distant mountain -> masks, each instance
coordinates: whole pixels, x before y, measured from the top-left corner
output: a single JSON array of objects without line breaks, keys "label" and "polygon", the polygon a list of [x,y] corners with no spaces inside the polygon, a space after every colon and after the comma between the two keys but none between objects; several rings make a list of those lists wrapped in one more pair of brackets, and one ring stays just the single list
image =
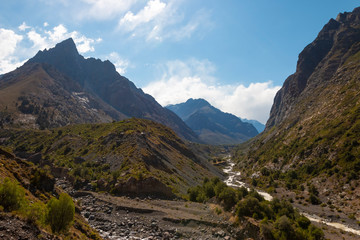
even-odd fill
[{"label": "distant mountain", "polygon": [[265,128],[265,125],[256,120],[249,120],[245,118],[239,118],[244,122],[246,122],[251,124],[256,128],[259,133],[263,132]]},{"label": "distant mountain", "polygon": [[52,49],[40,51],[20,68],[1,77],[0,82],[0,89],[5,95],[1,94],[0,109],[1,123],[8,124],[12,122],[29,122],[28,127],[35,127],[41,125],[45,127],[63,126],[69,124],[85,122],[108,122],[112,120],[120,120],[126,117],[133,117],[149,119],[163,124],[170,127],[183,138],[193,141],[198,140],[196,135],[177,115],[158,104],[154,98],[137,88],[131,81],[117,73],[114,65],[110,62],[92,58],[85,58],[79,54],[74,42],[71,38],[58,44]]},{"label": "distant mountain", "polygon": [[[357,194],[360,190],[360,180],[359,176],[360,166],[360,39],[360,8],[356,8],[353,12],[340,14],[325,25],[314,41],[307,46],[299,55],[296,72],[288,77],[280,90],[276,94],[269,118],[264,132],[252,141],[244,151],[239,149],[237,157],[240,167],[245,176],[253,176],[252,182],[267,188],[282,187],[308,199],[313,203],[320,203],[314,194],[324,203],[336,208],[340,208],[346,216],[360,210],[359,206],[350,209],[343,206],[355,206],[353,199],[359,199]],[[310,185],[315,185],[316,191],[311,192]],[[341,194],[341,198],[334,198]]]},{"label": "distant mountain", "polygon": [[243,122],[237,117],[231,114],[223,112],[209,104],[205,99],[190,99],[183,103],[167,106],[167,108],[174,112],[185,121],[185,122],[194,132],[198,134],[200,139],[205,142],[211,144],[234,144],[243,142],[259,134],[252,124]]}]

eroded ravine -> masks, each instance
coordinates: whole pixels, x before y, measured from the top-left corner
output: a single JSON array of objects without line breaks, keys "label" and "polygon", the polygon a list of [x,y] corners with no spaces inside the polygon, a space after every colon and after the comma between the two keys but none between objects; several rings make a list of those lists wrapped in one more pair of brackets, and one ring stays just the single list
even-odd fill
[{"label": "eroded ravine", "polygon": [[[231,157],[229,154],[225,159],[228,163],[227,167],[226,167],[222,170],[229,175],[228,176],[224,181],[228,186],[235,187],[246,187],[249,189],[246,185],[245,183],[240,180],[241,173],[233,170],[235,163],[231,161]],[[334,222],[328,219],[326,219],[316,215],[304,212],[300,212],[310,220],[310,221],[325,224],[332,227],[339,229],[343,231],[352,233],[360,236],[360,230],[352,228],[342,223],[336,222]],[[274,198],[270,194],[256,189],[256,190],[260,195],[264,197],[265,200],[271,201]]]}]

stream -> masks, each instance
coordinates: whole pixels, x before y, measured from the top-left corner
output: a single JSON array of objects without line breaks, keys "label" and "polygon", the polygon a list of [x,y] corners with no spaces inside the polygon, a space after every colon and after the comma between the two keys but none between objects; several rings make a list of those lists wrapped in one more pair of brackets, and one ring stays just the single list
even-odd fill
[{"label": "stream", "polygon": [[[235,163],[231,161],[231,157],[230,155],[225,158],[228,163],[228,166],[223,169],[224,172],[228,174],[228,178],[224,181],[228,186],[235,187],[245,187],[249,190],[245,183],[239,180],[240,179],[241,173],[233,170]],[[334,222],[330,220],[322,218],[316,215],[303,212],[300,212],[311,221],[313,222],[322,223],[335,228],[348,232],[355,234],[360,236],[360,230],[352,228],[342,223]],[[270,201],[274,198],[267,192],[256,190],[260,195],[264,197],[265,200]]]}]

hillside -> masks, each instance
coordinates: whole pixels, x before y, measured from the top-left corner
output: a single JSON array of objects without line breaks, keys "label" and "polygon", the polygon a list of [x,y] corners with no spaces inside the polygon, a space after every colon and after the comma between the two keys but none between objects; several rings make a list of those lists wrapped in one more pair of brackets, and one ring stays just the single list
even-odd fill
[{"label": "hillside", "polygon": [[105,124],[90,124],[76,125],[44,131],[34,130],[3,130],[0,134],[4,144],[11,148],[17,156],[33,156],[34,162],[41,166],[50,165],[64,168],[73,177],[74,185],[80,188],[109,192],[122,195],[127,194],[139,196],[148,195],[161,196],[171,198],[176,195],[180,196],[186,193],[188,187],[197,184],[206,176],[221,176],[221,171],[210,165],[207,161],[196,156],[172,130],[162,125],[149,120],[135,119],[129,119],[124,121]]},{"label": "hillside", "polygon": [[174,112],[196,133],[203,142],[216,145],[223,144],[235,144],[243,142],[258,134],[258,133],[252,124],[243,122],[237,117],[231,114],[223,112],[209,104],[205,99],[190,99],[183,103],[167,106],[167,108]]},{"label": "hillside", "polygon": [[[126,78],[120,75],[116,70],[114,65],[109,61],[102,61],[98,59],[90,58],[85,58],[79,54],[73,39],[70,38],[56,45],[55,47],[48,50],[40,51],[17,70],[4,76],[0,79],[0,88],[7,92],[13,87],[10,83],[17,82],[24,82],[24,76],[17,77],[19,70],[21,74],[35,64],[42,64],[50,65],[58,71],[61,75],[60,80],[58,76],[51,76],[56,83],[63,82],[61,78],[65,78],[70,83],[63,86],[69,91],[74,93],[79,100],[84,102],[90,96],[103,104],[97,104],[98,108],[92,109],[92,106],[86,110],[94,112],[99,110],[106,113],[105,119],[99,118],[92,121],[87,121],[88,118],[93,118],[93,114],[82,116],[82,123],[101,122],[107,122],[109,117],[115,120],[123,120],[124,116],[148,119],[161,123],[171,128],[180,136],[191,141],[198,141],[197,137],[191,129],[178,117],[172,112],[164,108],[152,97],[136,87],[133,83]],[[54,106],[56,112],[60,109],[69,107],[65,100],[62,104]],[[28,94],[27,89],[17,95],[14,94],[13,98],[18,99],[23,97],[23,94]],[[37,80],[41,85],[44,78],[40,75]],[[71,110],[77,115],[83,115],[73,109]],[[67,125],[58,123],[58,126],[62,126]],[[73,121],[70,123],[79,123],[79,121]],[[36,104],[41,105],[37,100]],[[32,87],[28,88],[31,92]],[[17,103],[11,102],[12,105]],[[39,89],[33,90],[38,91]]]},{"label": "hillside", "polygon": [[40,206],[45,204],[52,196],[56,196],[63,191],[56,186],[54,177],[47,172],[39,168],[30,162],[16,157],[8,151],[0,147],[0,183],[3,183],[5,178],[18,182],[20,187],[24,190],[28,206],[16,211],[6,212],[3,207],[0,207],[0,225],[1,223],[0,235],[2,239],[61,239],[84,239],[101,239],[99,235],[94,229],[90,228],[88,224],[85,220],[79,213],[79,207],[77,204],[73,227],[70,228],[68,233],[54,234],[51,232],[50,227],[42,224],[36,219],[40,213]]},{"label": "hillside", "polygon": [[298,205],[319,204],[333,214],[346,214],[350,219],[360,218],[359,213],[360,181],[359,177],[360,165],[360,70],[360,7],[351,12],[339,14],[336,20],[331,19],[320,32],[315,40],[300,53],[296,72],[286,79],[283,86],[276,95],[265,131],[255,139],[239,148],[236,155],[238,166],[251,183],[271,191],[287,191],[286,196],[291,196]]}]

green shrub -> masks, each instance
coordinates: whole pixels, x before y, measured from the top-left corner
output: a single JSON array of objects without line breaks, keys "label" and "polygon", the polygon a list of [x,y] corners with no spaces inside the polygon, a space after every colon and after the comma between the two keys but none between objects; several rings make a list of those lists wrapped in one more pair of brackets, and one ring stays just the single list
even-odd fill
[{"label": "green shrub", "polygon": [[307,229],[311,223],[309,219],[303,216],[300,217],[296,219],[296,220],[299,226],[303,229]]},{"label": "green shrub", "polygon": [[309,197],[309,201],[312,203],[310,204],[317,205],[321,204],[321,200],[315,195],[311,193]]},{"label": "green shrub", "polygon": [[259,201],[255,198],[251,196],[249,196],[239,202],[238,203],[236,209],[237,209],[236,212],[238,217],[241,218],[245,216],[252,217],[256,212],[256,214],[259,219],[262,214],[261,213],[261,209]]},{"label": "green shrub", "polygon": [[230,210],[236,203],[237,199],[236,196],[236,192],[233,188],[227,187],[229,188],[224,188],[222,192],[220,193],[219,198],[222,202],[226,211]]},{"label": "green shrub", "polygon": [[34,203],[26,206],[24,210],[25,214],[26,217],[29,222],[34,223],[42,224],[45,223],[45,219],[46,207],[44,203],[40,202],[36,202]]},{"label": "green shrub", "polygon": [[75,211],[75,207],[71,197],[67,194],[64,193],[60,194],[59,199],[53,198],[47,203],[46,223],[49,224],[53,232],[60,232],[67,231],[68,229],[71,225],[74,218]]},{"label": "green shrub", "polygon": [[3,206],[4,210],[7,211],[12,211],[17,210],[24,204],[25,200],[25,192],[23,188],[16,182],[9,179],[10,178],[5,178],[3,182],[0,185],[0,205]]}]

